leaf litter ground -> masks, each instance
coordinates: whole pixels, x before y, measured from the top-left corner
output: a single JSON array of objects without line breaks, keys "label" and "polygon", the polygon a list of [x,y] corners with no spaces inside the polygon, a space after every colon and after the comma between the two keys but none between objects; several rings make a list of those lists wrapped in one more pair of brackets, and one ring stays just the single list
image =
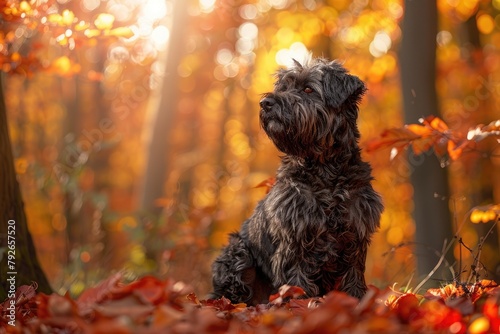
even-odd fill
[{"label": "leaf litter ground", "polygon": [[250,307],[245,304],[233,304],[226,298],[214,300],[200,300],[188,285],[168,279],[162,280],[149,275],[131,283],[124,283],[121,274],[115,274],[95,287],[87,290],[76,300],[68,296],[36,294],[36,285],[19,287],[16,294],[15,313],[9,308],[9,299],[0,305],[0,333],[285,333],[500,333],[500,289],[494,281],[484,280],[471,284],[449,284],[441,288],[430,289],[422,295],[409,292],[403,293],[388,288],[383,290],[370,286],[364,298],[360,300],[334,290],[323,297],[305,298],[303,290],[299,287],[283,286],[277,294],[270,296],[270,303]]}]

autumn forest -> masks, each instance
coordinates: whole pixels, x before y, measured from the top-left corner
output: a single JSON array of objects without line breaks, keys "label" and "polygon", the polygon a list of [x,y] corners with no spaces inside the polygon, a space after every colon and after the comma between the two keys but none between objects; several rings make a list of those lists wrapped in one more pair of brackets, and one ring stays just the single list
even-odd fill
[{"label": "autumn forest", "polygon": [[[449,333],[499,333],[500,329],[500,156],[500,0],[491,0],[107,0],[0,0],[0,219],[0,302],[9,301],[9,273],[16,272],[16,287],[27,299],[17,308],[17,324],[35,331],[41,325],[64,329],[69,317],[85,330],[116,318],[107,302],[135,294],[133,322],[130,333],[179,326],[174,332],[183,332],[186,319],[204,319],[215,327],[188,327],[198,332],[247,332],[262,325],[271,333],[288,326],[288,332],[312,332],[320,326],[332,334],[346,328],[369,331],[384,328],[389,332],[434,330]],[[358,116],[362,157],[373,166],[373,186],[383,199],[385,210],[368,251],[365,276],[370,290],[360,304],[349,296],[328,295],[323,299],[296,299],[304,293],[297,286],[280,291],[266,308],[251,309],[222,300],[204,300],[211,287],[211,264],[228,240],[228,234],[239,229],[271,187],[282,155],[263,131],[259,120],[259,100],[272,89],[276,71],[311,56],[337,60],[367,85]],[[321,307],[350,319],[345,324],[319,317]],[[452,322],[424,323],[423,319],[435,311]],[[51,305],[65,302],[75,306],[62,317]],[[0,304],[1,324],[8,324],[7,304]],[[449,303],[449,296],[468,298],[467,304]],[[210,313],[209,308],[225,314],[223,321]],[[36,300],[38,313],[25,314]],[[155,306],[155,311],[143,307],[148,303]],[[382,312],[380,298],[387,301]],[[0,333],[11,333],[8,325]]]}]

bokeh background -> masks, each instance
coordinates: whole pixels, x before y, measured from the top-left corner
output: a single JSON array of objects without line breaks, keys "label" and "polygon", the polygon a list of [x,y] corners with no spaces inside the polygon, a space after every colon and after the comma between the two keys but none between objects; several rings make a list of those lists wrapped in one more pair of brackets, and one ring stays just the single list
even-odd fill
[{"label": "bokeh background", "polygon": [[[22,190],[29,225],[43,269],[56,292],[76,294],[119,270],[132,279],[149,273],[190,283],[201,296],[210,290],[210,263],[227,240],[227,233],[237,230],[266,192],[266,187],[257,187],[275,174],[280,154],[259,127],[258,103],[263,93],[272,90],[275,70],[309,54],[337,60],[366,83],[369,89],[361,105],[359,124],[363,145],[386,129],[404,124],[399,55],[405,6],[402,0],[188,0],[81,0],[2,2],[4,26],[0,40],[4,76],[3,85],[16,170]],[[437,0],[436,71],[435,83],[441,116],[453,130],[466,132],[470,127],[500,118],[500,0]],[[376,285],[417,286],[423,273],[416,272],[416,258],[422,256],[437,264],[440,249],[414,253],[415,224],[411,212],[419,209],[431,218],[434,212],[415,206],[410,176],[417,167],[402,155],[392,161],[387,150],[363,154],[374,168],[374,187],[381,193],[386,207],[379,232],[374,237],[367,264],[367,281]],[[464,271],[474,255],[462,246],[474,249],[491,225],[480,226],[469,221],[468,211],[476,205],[500,202],[500,163],[498,157],[471,154],[443,167],[449,172],[450,196],[438,199],[450,207],[452,229],[463,223],[459,236],[464,244],[452,247],[452,257],[461,258]],[[492,233],[481,251],[482,277],[498,277],[498,233]],[[419,53],[413,55],[413,66],[419,66]]]}]

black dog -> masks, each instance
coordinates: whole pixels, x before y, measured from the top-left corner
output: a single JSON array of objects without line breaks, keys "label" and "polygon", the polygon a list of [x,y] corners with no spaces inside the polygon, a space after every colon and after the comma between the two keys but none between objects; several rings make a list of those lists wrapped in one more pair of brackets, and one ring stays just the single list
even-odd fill
[{"label": "black dog", "polygon": [[364,276],[367,249],[372,235],[379,226],[380,215],[383,210],[381,199],[371,186],[371,167],[361,159],[358,141],[360,136],[357,127],[358,103],[366,89],[364,83],[358,78],[349,74],[338,62],[314,59],[303,65],[296,62],[294,67],[278,71],[274,92],[266,94],[260,103],[260,118],[262,127],[280,151],[286,154],[277,172],[275,185],[256,208],[252,216],[243,223],[240,233],[231,233],[229,243],[213,264],[213,298],[224,296],[232,301],[254,304],[267,302],[270,294],[275,293],[280,286],[285,284],[299,286],[310,296],[318,296],[335,289],[359,298],[364,295],[366,288]]}]

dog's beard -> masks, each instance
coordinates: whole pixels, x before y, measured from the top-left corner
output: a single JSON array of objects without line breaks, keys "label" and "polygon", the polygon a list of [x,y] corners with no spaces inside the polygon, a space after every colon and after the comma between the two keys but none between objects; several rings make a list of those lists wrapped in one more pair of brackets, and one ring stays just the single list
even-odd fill
[{"label": "dog's beard", "polygon": [[260,110],[260,118],[263,129],[279,150],[287,154],[302,157],[319,157],[329,150],[333,147],[332,118],[332,113],[324,109],[322,105],[312,100],[307,101],[301,100],[300,102],[274,96],[279,102],[270,110]]},{"label": "dog's beard", "polygon": [[291,141],[291,129],[289,126],[285,125],[283,121],[272,117],[266,116],[262,118],[262,126],[264,130],[268,136],[273,142],[279,150],[285,153],[290,154],[294,154],[292,150],[290,150],[289,145],[284,144]]}]

